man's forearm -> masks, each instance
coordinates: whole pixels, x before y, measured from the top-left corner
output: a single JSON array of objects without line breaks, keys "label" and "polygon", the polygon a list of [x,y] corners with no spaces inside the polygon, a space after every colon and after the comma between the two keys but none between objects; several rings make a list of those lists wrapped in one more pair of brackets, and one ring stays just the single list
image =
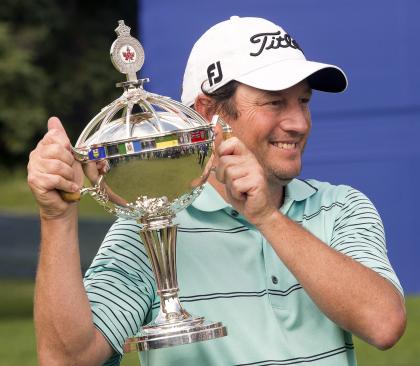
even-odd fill
[{"label": "man's forearm", "polygon": [[390,347],[399,339],[403,332],[405,325],[405,312],[402,298],[393,285],[378,274],[347,256],[334,250],[307,231],[278,212],[277,212],[259,227],[262,233],[281,259],[298,280],[308,294],[322,311],[332,320],[342,327],[381,349]]},{"label": "man's forearm", "polygon": [[[81,361],[86,358],[93,360],[103,359],[104,355],[100,356],[103,349],[106,345],[101,344],[98,333],[93,324],[89,302],[83,285],[77,234],[77,215],[66,218],[49,220],[41,219],[41,248],[36,281],[34,314],[39,358],[40,364],[68,364],[69,360],[76,361],[79,357]],[[99,342],[98,347],[94,345]],[[110,346],[107,352],[110,353]]]}]

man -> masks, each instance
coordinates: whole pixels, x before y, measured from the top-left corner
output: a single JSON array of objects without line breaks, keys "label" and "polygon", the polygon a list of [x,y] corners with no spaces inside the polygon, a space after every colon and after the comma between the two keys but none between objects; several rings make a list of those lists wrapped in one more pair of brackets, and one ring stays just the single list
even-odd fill
[{"label": "man", "polygon": [[[302,155],[311,127],[309,105],[312,89],[333,92],[345,90],[347,83],[344,73],[335,66],[307,61],[297,42],[280,27],[264,19],[233,17],[209,29],[194,46],[185,71],[182,101],[209,119],[217,112],[231,125],[234,137],[222,142],[218,138],[214,172],[200,197],[177,217],[180,224],[177,256],[181,299],[190,311],[224,323],[228,328],[228,337],[206,342],[142,353],[142,365],[356,365],[351,333],[381,349],[387,349],[397,342],[405,329],[405,310],[401,287],[386,255],[382,223],[372,203],[361,193],[350,187],[296,179],[300,172]],[[75,191],[81,184],[81,169],[72,156],[68,139],[58,119],[50,118],[48,132],[30,156],[28,181],[40,207],[42,238],[35,301],[35,316],[40,364],[115,365],[119,363],[124,340],[155,316],[158,305],[152,273],[143,248],[138,239],[138,225],[133,221],[119,219],[109,231],[83,282],[80,270],[77,237],[77,206],[63,202],[56,190]]]}]

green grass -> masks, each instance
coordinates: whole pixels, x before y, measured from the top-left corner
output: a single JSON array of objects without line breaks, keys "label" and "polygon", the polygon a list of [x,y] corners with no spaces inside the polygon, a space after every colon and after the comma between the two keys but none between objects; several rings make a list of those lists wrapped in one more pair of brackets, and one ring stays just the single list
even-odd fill
[{"label": "green grass", "polygon": [[0,318],[0,337],[1,341],[0,346],[0,359],[2,365],[13,366],[25,366],[36,365],[35,340],[33,323],[30,318],[16,318],[8,319]]},{"label": "green grass", "polygon": [[[1,365],[14,366],[27,366],[36,364],[35,340],[32,316],[33,282],[12,280],[0,280],[0,293],[3,294],[0,304],[0,355]],[[405,334],[395,347],[387,351],[379,351],[359,340],[355,339],[356,350],[359,366],[417,366],[420,362],[420,297],[407,297],[408,326]],[[136,353],[131,353],[124,356],[122,366],[139,366],[138,358]]]},{"label": "green grass", "polygon": [[397,344],[392,349],[385,351],[380,351],[370,346],[366,343],[355,338],[356,354],[358,358],[358,366],[415,366],[420,364],[420,296],[409,296],[406,303],[408,320],[405,334]]},{"label": "green grass", "polygon": [[13,172],[0,171],[0,208],[2,211],[6,211],[14,213],[36,213],[37,209],[35,201],[26,182],[25,172],[21,170]]},{"label": "green grass", "polygon": [[34,282],[31,280],[0,280],[0,293],[2,294],[0,304],[0,321],[6,320],[32,318],[33,297],[34,291]]},{"label": "green grass", "polygon": [[[0,280],[0,293],[2,294],[0,304],[0,365],[15,366],[32,366],[37,364],[34,328],[32,317],[33,307],[33,303],[34,285],[33,281],[23,280]],[[137,353],[133,352],[124,356],[121,366],[139,366]]]}]

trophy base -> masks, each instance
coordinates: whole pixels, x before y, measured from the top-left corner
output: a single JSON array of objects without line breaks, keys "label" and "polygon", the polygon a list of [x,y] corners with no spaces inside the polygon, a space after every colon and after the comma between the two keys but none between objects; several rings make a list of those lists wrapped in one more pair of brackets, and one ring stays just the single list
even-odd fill
[{"label": "trophy base", "polygon": [[173,324],[169,323],[159,325],[152,323],[146,326],[135,336],[128,339],[124,346],[124,352],[143,351],[181,345],[210,340],[226,336],[227,332],[226,327],[220,322],[204,321],[203,317],[189,319]]}]

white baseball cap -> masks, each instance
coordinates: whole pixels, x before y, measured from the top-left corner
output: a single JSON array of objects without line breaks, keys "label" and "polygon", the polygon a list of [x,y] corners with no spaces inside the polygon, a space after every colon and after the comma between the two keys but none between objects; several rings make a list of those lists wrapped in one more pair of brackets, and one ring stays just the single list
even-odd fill
[{"label": "white baseball cap", "polygon": [[189,106],[193,105],[197,96],[202,93],[202,86],[206,92],[213,92],[229,82],[234,80],[259,89],[274,91],[286,89],[307,78],[312,89],[329,92],[340,92],[345,90],[347,86],[347,78],[343,71],[337,66],[321,63],[306,60],[303,52],[297,42],[279,26],[263,18],[233,16],[229,19],[213,26],[200,37],[193,47],[188,60],[184,75],[181,100],[184,104]]}]

